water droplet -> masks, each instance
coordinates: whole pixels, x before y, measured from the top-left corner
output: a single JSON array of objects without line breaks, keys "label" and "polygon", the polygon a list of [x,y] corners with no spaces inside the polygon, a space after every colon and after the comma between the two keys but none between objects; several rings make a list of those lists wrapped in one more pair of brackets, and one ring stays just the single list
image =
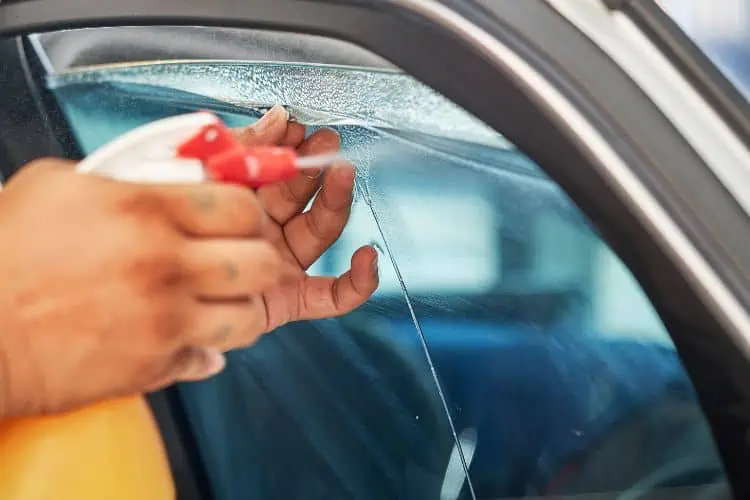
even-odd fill
[{"label": "water droplet", "polygon": [[384,250],[382,246],[379,242],[375,241],[372,241],[368,244],[371,246],[379,253],[377,254],[383,255],[385,254]]}]

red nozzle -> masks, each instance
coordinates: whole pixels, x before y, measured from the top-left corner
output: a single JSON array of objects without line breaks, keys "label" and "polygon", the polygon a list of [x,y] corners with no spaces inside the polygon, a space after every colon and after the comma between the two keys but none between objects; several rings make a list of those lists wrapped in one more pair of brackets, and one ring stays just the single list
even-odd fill
[{"label": "red nozzle", "polygon": [[201,128],[200,131],[179,146],[176,152],[178,157],[196,159],[202,162],[206,162],[210,157],[239,147],[239,143],[231,130],[226,127],[223,123],[217,121],[215,124],[210,124]]},{"label": "red nozzle", "polygon": [[215,124],[206,125],[202,129],[179,146],[176,151],[177,157],[195,159],[201,161],[208,177],[214,181],[240,184],[252,188],[257,188],[265,184],[282,181],[293,177],[297,172],[296,164],[297,156],[293,148],[275,147],[258,147],[246,148],[241,145],[232,131],[218,120]]},{"label": "red nozzle", "polygon": [[209,157],[203,162],[207,175],[214,181],[235,183],[247,186],[251,188],[257,188],[267,184],[286,180],[297,174],[298,170],[296,166],[297,155],[293,148],[268,146],[247,148],[238,147]]}]

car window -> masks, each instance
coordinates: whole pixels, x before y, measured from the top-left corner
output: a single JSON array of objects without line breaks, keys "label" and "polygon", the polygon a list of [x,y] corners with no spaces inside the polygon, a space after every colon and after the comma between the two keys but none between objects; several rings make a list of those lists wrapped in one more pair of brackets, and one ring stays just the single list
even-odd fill
[{"label": "car window", "polygon": [[227,370],[212,380],[179,387],[216,498],[437,499],[562,497],[566,495],[607,494],[606,498],[636,499],[647,493],[696,499],[726,485],[722,464],[693,389],[667,331],[635,279],[562,190],[540,168],[496,132],[411,77],[393,69],[282,61],[154,61],[146,63],[67,69],[46,80],[86,154],[127,130],[161,117],[210,108],[235,127],[250,123],[277,101],[312,130],[325,126],[338,130],[345,154],[358,166],[352,219],[341,238],[310,272],[336,275],[346,270],[353,249],[371,243],[380,250],[381,288],[365,306],[343,318],[286,325],[263,338],[257,345],[230,353]]}]

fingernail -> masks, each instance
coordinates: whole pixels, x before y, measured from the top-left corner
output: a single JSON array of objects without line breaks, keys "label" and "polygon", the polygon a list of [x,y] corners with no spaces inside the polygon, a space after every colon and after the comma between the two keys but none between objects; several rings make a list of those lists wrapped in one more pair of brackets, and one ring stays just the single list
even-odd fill
[{"label": "fingernail", "polygon": [[305,170],[305,176],[310,179],[313,180],[319,178],[323,172],[323,168],[311,168]]},{"label": "fingernail", "polygon": [[220,373],[226,366],[226,358],[220,350],[212,348],[205,349],[206,363],[205,376],[210,377]]},{"label": "fingernail", "polygon": [[284,119],[288,119],[289,115],[285,107],[280,104],[276,104],[270,108],[264,115],[264,117],[270,116],[277,117],[284,117]]},{"label": "fingernail", "polygon": [[379,279],[379,256],[377,252],[378,251],[374,249],[374,253],[375,253],[373,260],[371,264],[371,268],[373,275],[376,279]]},{"label": "fingernail", "polygon": [[190,348],[182,354],[187,357],[185,364],[179,379],[183,381],[197,381],[209,378],[221,372],[226,365],[226,361],[223,355],[219,350],[212,348]]},{"label": "fingernail", "polygon": [[324,127],[321,129],[331,132],[340,138],[341,137],[339,132],[335,129],[331,127]]},{"label": "fingernail", "polygon": [[286,110],[283,106],[277,104],[270,109],[257,121],[249,127],[257,132],[261,132],[265,130],[272,124],[279,120],[288,120],[288,114]]}]

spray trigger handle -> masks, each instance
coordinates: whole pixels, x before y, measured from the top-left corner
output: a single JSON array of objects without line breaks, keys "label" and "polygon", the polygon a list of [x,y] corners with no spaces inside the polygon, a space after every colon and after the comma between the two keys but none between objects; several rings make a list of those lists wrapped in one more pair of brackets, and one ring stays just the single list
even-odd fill
[{"label": "spray trigger handle", "polygon": [[177,157],[199,160],[203,165],[206,176],[213,181],[240,184],[254,189],[267,184],[287,180],[297,174],[297,155],[293,148],[286,147],[266,146],[244,147],[237,139],[233,132],[222,123],[218,121],[204,126],[195,134],[179,145],[176,152]]}]

